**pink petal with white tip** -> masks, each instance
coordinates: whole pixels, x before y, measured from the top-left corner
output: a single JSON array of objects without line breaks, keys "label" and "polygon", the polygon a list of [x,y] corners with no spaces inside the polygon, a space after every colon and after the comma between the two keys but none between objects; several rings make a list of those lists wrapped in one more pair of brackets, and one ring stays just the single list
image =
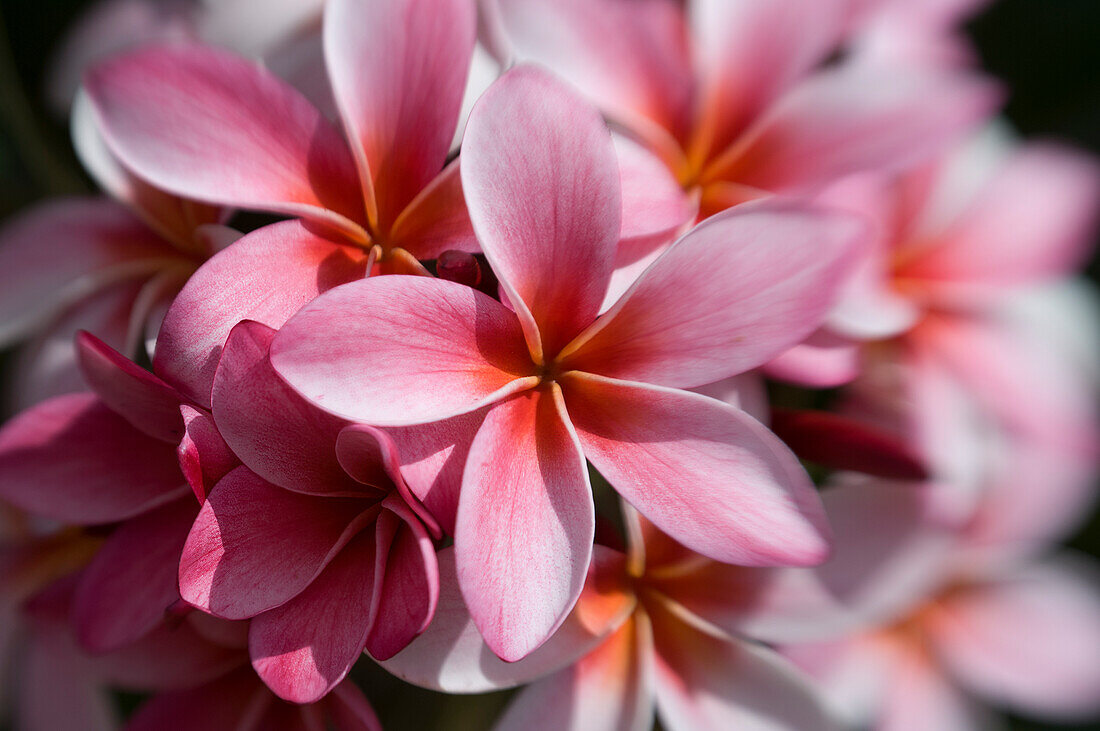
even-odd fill
[{"label": "pink petal with white tip", "polygon": [[539,647],[561,625],[580,595],[590,560],[594,530],[594,508],[586,465],[576,436],[563,407],[560,390],[555,386],[548,390],[531,391],[501,403],[490,410],[471,447],[464,475],[455,535],[456,556],[459,581],[472,616],[490,648],[506,661],[518,661]]},{"label": "pink petal with white tip", "polygon": [[817,565],[829,555],[829,531],[821,501],[796,457],[768,429],[738,409],[694,393],[620,381],[584,374],[570,374],[562,380],[565,401],[586,457],[629,503],[664,531],[693,550],[720,561],[749,565]]},{"label": "pink petal with white tip", "polygon": [[380,426],[396,426],[434,421],[477,409],[533,384],[531,363],[516,316],[502,304],[469,287],[427,277],[381,276],[336,289],[310,303],[281,328],[272,345],[271,360],[278,374],[302,395],[325,410],[348,419]]},{"label": "pink petal with white tip", "polygon": [[471,113],[464,140],[461,172],[470,216],[482,247],[521,319],[533,354],[550,358],[596,317],[608,286],[621,227],[620,174],[609,132],[598,112],[561,81],[540,68],[519,67],[505,74],[483,95]]}]

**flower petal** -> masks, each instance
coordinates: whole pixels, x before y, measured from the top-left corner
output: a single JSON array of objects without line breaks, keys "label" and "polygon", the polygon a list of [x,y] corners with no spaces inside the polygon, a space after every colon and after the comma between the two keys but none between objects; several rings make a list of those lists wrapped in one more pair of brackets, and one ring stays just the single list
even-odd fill
[{"label": "flower petal", "polygon": [[207,413],[186,405],[182,405],[180,409],[184,424],[185,431],[177,450],[181,470],[186,478],[200,504],[204,502],[210,491],[228,472],[240,465],[240,461],[225,443],[212,417]]},{"label": "flower petal", "polygon": [[469,287],[425,277],[379,276],[339,288],[308,304],[280,330],[272,345],[271,360],[277,372],[303,396],[328,411],[351,420],[379,426],[402,425],[434,421],[476,409],[532,384],[524,377],[534,372],[516,316],[500,303]]},{"label": "flower petal", "polygon": [[699,200],[686,193],[662,161],[639,144],[621,134],[613,134],[613,140],[619,164],[622,190],[622,226],[620,234],[620,246],[645,244],[658,245],[675,237],[679,230],[693,221],[698,211]]},{"label": "flower petal", "polygon": [[369,626],[372,592],[375,582],[374,531],[365,531],[350,541],[302,593],[281,606],[262,613],[252,620],[249,635],[249,649],[254,669],[274,693],[284,699],[296,703],[312,703],[321,698],[342,680],[361,654]]},{"label": "flower petal", "polygon": [[257,322],[245,320],[234,327],[224,345],[211,392],[212,412],[221,433],[229,447],[250,470],[265,480],[285,489],[308,494],[356,494],[360,487],[342,467],[337,458],[337,436],[347,423],[322,411],[303,399],[280,379],[270,364],[268,351],[277,331]]},{"label": "flower petal", "polygon": [[155,371],[201,406],[209,406],[211,386],[222,346],[232,327],[242,320],[249,319],[277,328],[299,309],[326,289],[366,276],[367,253],[357,248],[341,245],[312,233],[300,223],[287,221],[262,228],[246,236],[215,256],[197,271],[180,293],[165,317],[154,357]]},{"label": "flower petal", "polygon": [[354,233],[363,211],[353,160],[339,132],[297,91],[255,63],[226,52],[207,47],[182,45],[148,48],[114,58],[94,68],[86,78],[86,86],[108,144],[124,165],[156,186],[185,197],[220,204],[305,216]]},{"label": "flower petal", "polygon": [[540,68],[519,67],[506,73],[485,92],[471,113],[464,140],[461,173],[470,216],[482,247],[523,324],[533,353],[544,352],[548,359],[595,318],[609,284],[622,217],[619,169],[610,135],[599,113],[561,81]]},{"label": "flower petal", "polygon": [[591,557],[594,528],[594,506],[585,462],[577,437],[565,413],[560,390],[530,391],[491,408],[471,447],[463,479],[455,537],[458,576],[470,613],[490,648],[506,661],[521,660],[547,640],[566,618],[580,594]]},{"label": "flower petal", "polygon": [[306,496],[271,485],[241,466],[221,480],[204,503],[187,539],[179,568],[180,589],[184,600],[207,612],[228,619],[245,619],[282,604],[301,593],[355,534],[370,503],[361,500]]},{"label": "flower petal", "polygon": [[462,189],[460,170],[460,157],[433,179],[404,210],[395,223],[391,232],[391,240],[420,260],[435,259],[448,250],[454,250],[478,253],[481,249],[473,230]]},{"label": "flower petal", "polygon": [[72,394],[54,398],[16,416],[0,430],[0,496],[23,510],[67,523],[86,524],[109,523],[132,517],[179,497],[185,489],[173,446],[147,436],[108,408],[92,394]]},{"label": "flower petal", "polygon": [[832,388],[850,383],[861,374],[861,343],[836,334],[824,327],[813,332],[807,339],[768,362],[763,368],[764,373],[771,378],[810,388]]},{"label": "flower petal", "polygon": [[567,367],[613,377],[677,387],[701,386],[758,366],[807,337],[821,323],[835,297],[841,280],[858,252],[862,229],[858,221],[845,215],[823,212],[795,202],[751,203],[710,217],[668,249],[602,317],[569,345],[562,354]]},{"label": "flower petal", "polygon": [[636,602],[625,582],[625,558],[621,553],[596,545],[584,589],[574,610],[546,643],[522,660],[512,663],[504,662],[490,650],[475,627],[459,589],[454,548],[439,551],[440,595],[435,615],[427,630],[402,651],[381,665],[396,676],[419,686],[451,693],[476,693],[519,685],[561,669],[596,648],[628,618]]},{"label": "flower petal", "polygon": [[359,0],[331,0],[324,12],[324,41],[327,66],[338,106],[359,164],[364,189],[373,193],[371,220],[386,233],[400,213],[443,168],[456,127],[476,35],[475,3],[444,0],[390,0],[383,2],[363,2]]},{"label": "flower petal", "polygon": [[702,395],[574,373],[561,380],[565,400],[586,457],[625,499],[662,530],[691,549],[720,561],[749,565],[816,565],[827,558],[829,530],[819,497],[797,459],[768,429],[740,410]]}]

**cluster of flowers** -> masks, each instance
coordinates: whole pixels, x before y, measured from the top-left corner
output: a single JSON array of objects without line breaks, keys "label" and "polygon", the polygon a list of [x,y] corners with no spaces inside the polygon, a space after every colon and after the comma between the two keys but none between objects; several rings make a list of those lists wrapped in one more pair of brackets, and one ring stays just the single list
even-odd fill
[{"label": "cluster of flowers", "polygon": [[657,713],[666,729],[974,729],[991,721],[970,693],[1027,714],[1065,718],[1100,711],[1100,584],[1088,560],[1051,552],[1091,501],[1099,435],[1094,405],[1100,360],[1092,295],[1071,277],[1088,252],[1100,176],[1094,163],[1056,145],[1018,142],[994,118],[1003,91],[978,72],[957,27],[975,0],[242,0],[170,6],[125,0],[107,5],[71,43],[58,83],[89,66],[71,107],[77,153],[109,198],[50,200],[6,225],[0,245],[0,341],[23,344],[9,386],[22,409],[0,431],[2,648],[20,658],[13,680],[17,729],[113,729],[112,688],[150,695],[125,722],[128,729],[378,729],[369,689],[347,679],[354,665],[373,662],[408,683],[456,694],[524,686],[497,721],[497,729],[649,729]]}]

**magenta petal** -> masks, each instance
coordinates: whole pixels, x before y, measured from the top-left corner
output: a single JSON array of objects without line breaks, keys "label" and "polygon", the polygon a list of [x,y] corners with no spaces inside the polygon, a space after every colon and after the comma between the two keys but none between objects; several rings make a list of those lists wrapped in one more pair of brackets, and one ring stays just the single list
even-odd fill
[{"label": "magenta petal", "polygon": [[356,532],[370,503],[361,500],[307,496],[270,485],[244,467],[238,467],[218,483],[201,510],[187,539],[180,564],[180,587],[183,599],[204,610],[227,619],[244,619],[280,605],[303,591]]},{"label": "magenta petal", "polygon": [[543,391],[532,391],[505,401],[490,410],[471,447],[464,475],[455,536],[456,557],[460,585],[474,620],[490,648],[506,661],[516,661],[531,653],[557,629],[573,607],[581,591],[591,555],[594,532],[594,507],[584,458],[556,387]]},{"label": "magenta petal", "polygon": [[443,0],[389,0],[385,2],[362,2],[358,0],[333,0],[324,13],[324,41],[327,66],[341,115],[359,161],[364,190],[373,191],[372,219],[386,232],[407,204],[439,173],[445,162],[457,122],[476,34],[476,4]]},{"label": "magenta petal", "polygon": [[174,444],[178,443],[183,433],[183,425],[179,408],[184,400],[181,395],[154,375],[127,359],[93,335],[81,331],[77,336],[75,345],[81,370],[87,383],[107,406],[149,436]]},{"label": "magenta petal", "polygon": [[451,693],[475,693],[516,686],[553,672],[571,664],[598,646],[628,618],[636,603],[633,595],[624,584],[625,564],[623,555],[598,545],[594,549],[586,583],[576,608],[546,643],[522,660],[515,662],[504,662],[488,648],[475,626],[460,592],[453,547],[439,551],[440,591],[439,602],[433,619],[427,630],[404,650],[381,665],[393,674],[419,686]]},{"label": "magenta petal", "polygon": [[818,210],[797,202],[772,201],[743,205],[707,219],[670,247],[599,320],[565,350],[567,367],[608,376],[678,387],[700,386],[757,367],[805,338],[821,324],[861,246],[863,228],[855,217]]},{"label": "magenta petal", "polygon": [[36,207],[7,222],[0,237],[0,271],[5,272],[5,285],[0,292],[0,344],[7,345],[45,323],[49,318],[101,288],[121,281],[148,276],[161,269],[187,261],[124,207],[110,200],[71,198],[56,200]]},{"label": "magenta petal", "polygon": [[313,234],[298,222],[284,222],[262,228],[244,237],[212,258],[195,273],[180,293],[165,317],[158,341],[154,362],[156,372],[201,406],[209,406],[211,386],[222,346],[232,327],[242,320],[249,319],[277,328],[299,309],[327,289],[366,276],[367,252]]},{"label": "magenta petal", "polygon": [[[439,595],[439,574],[434,546],[423,526],[410,514],[400,516],[387,510],[380,515],[376,530],[378,542],[376,557],[378,568],[375,574],[378,580],[374,601],[372,626],[365,647],[376,660],[387,660],[403,649],[427,627],[435,611]],[[392,497],[387,503],[394,503]]]},{"label": "magenta petal", "polygon": [[627,501],[662,530],[691,549],[720,561],[745,565],[817,565],[829,555],[829,530],[820,498],[798,460],[772,432],[740,410],[703,395],[573,373],[562,380],[565,400],[586,457]]},{"label": "magenta petal", "polygon": [[239,731],[243,717],[246,713],[255,712],[262,695],[270,696],[250,669],[244,668],[204,685],[172,692],[159,693],[140,707],[127,723],[126,731],[164,731],[173,727],[181,729],[201,728],[210,731]]},{"label": "magenta petal", "polygon": [[327,414],[306,401],[289,387],[275,372],[268,359],[270,346],[276,331],[258,322],[244,321],[234,327],[224,345],[211,392],[212,412],[222,435],[231,449],[250,470],[267,481],[286,489],[309,494],[342,493],[359,493],[358,485],[339,464],[336,451],[337,435],[346,425],[345,421]]},{"label": "magenta petal", "polygon": [[368,630],[372,590],[375,582],[374,531],[366,531],[352,539],[303,592],[285,604],[261,614],[252,620],[249,636],[249,650],[255,670],[276,695],[294,703],[311,703],[322,697],[341,681],[361,654]]},{"label": "magenta petal", "polygon": [[128,168],[155,185],[185,197],[220,204],[307,216],[353,231],[363,212],[353,160],[339,132],[297,91],[255,63],[218,49],[185,46],[147,48],[111,59],[92,70],[85,83],[109,146]]},{"label": "magenta petal", "polygon": [[594,319],[608,287],[621,225],[621,195],[618,164],[609,133],[598,112],[556,77],[535,67],[520,67],[506,73],[486,91],[472,111],[464,137],[461,173],[470,216],[482,247],[525,326],[534,353],[540,338],[548,359]]},{"label": "magenta petal", "polygon": [[86,524],[107,523],[126,519],[179,497],[186,488],[178,467],[174,447],[145,435],[108,408],[92,394],[73,394],[54,398],[22,413],[8,422],[0,432],[0,497],[29,512],[69,523]]},{"label": "magenta petal", "polygon": [[373,709],[361,690],[352,681],[347,680],[334,687],[331,694],[327,697],[325,702],[329,715],[338,731],[382,731],[382,727]]},{"label": "magenta petal", "polygon": [[213,419],[209,414],[184,404],[180,409],[185,427],[185,431],[177,450],[181,470],[186,478],[200,504],[205,501],[210,491],[228,472],[240,465],[240,461],[225,443]]},{"label": "magenta petal", "polygon": [[127,521],[112,534],[83,573],[75,594],[73,612],[78,638],[85,648],[95,653],[116,649],[139,638],[163,620],[166,610],[179,599],[178,572],[180,553],[196,512],[195,503],[188,498],[170,504]]},{"label": "magenta petal", "polygon": [[533,368],[516,315],[496,301],[469,287],[427,277],[379,276],[338,288],[307,305],[282,328],[272,344],[271,359],[276,371],[301,394],[326,410],[352,420],[380,426],[403,425],[434,421],[473,410],[531,385]]}]

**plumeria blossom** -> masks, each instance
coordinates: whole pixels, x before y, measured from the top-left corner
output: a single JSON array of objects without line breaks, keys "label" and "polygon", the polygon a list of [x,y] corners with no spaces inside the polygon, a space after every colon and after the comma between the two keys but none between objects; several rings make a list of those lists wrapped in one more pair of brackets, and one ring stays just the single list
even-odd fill
[{"label": "plumeria blossom", "polygon": [[459,575],[471,612],[491,647],[508,661],[531,653],[563,621],[581,589],[591,553],[594,517],[585,457],[650,520],[702,553],[730,562],[812,564],[827,555],[827,532],[816,495],[793,455],[763,426],[739,410],[680,389],[718,380],[758,365],[813,328],[859,242],[859,227],[853,220],[782,203],[749,208],[707,222],[680,240],[604,315],[596,317],[610,280],[620,225],[617,165],[608,132],[597,113],[557,79],[533,67],[513,69],[485,93],[470,118],[464,142],[463,183],[472,221],[512,309],[468,287],[427,278],[381,277],[339,287],[311,302],[282,328],[272,344],[272,362],[281,376],[313,403],[344,418],[385,427],[432,422],[492,405],[470,447],[457,508],[455,539]]},{"label": "plumeria blossom", "polygon": [[[395,674],[418,685],[450,692],[475,692],[512,686],[543,676],[521,691],[498,722],[495,729],[570,729],[590,731],[651,728],[655,710],[669,731],[741,728],[827,729],[834,726],[808,681],[772,651],[729,634],[707,616],[769,619],[776,606],[765,603],[758,612],[749,582],[737,582],[743,591],[714,592],[716,580],[723,589],[732,588],[726,574],[738,575],[751,570],[715,562],[677,545],[627,507],[628,547],[626,554],[597,545],[585,589],[567,623],[545,645],[523,661],[508,664],[492,656],[477,633],[457,590],[453,555],[449,549],[440,555],[444,589],[436,622],[405,651],[382,665]],[[704,616],[695,615],[680,599],[697,600],[701,597],[715,598],[718,608],[703,605]],[[811,625],[816,621],[808,616],[801,621]]]},{"label": "plumeria blossom", "polygon": [[417,259],[433,259],[447,249],[477,251],[463,201],[457,161],[444,167],[456,127],[475,38],[476,14],[473,3],[460,0],[404,0],[397,2],[340,0],[326,4],[324,42],[326,64],[346,137],[296,90],[252,62],[222,51],[194,46],[148,48],[106,62],[87,75],[87,87],[110,148],[129,169],[163,189],[214,203],[291,215],[303,220],[261,229],[225,252],[189,282],[166,317],[156,361],[160,373],[204,405],[220,345],[234,324],[248,318],[276,327],[320,290],[363,276],[364,270],[425,273]]},{"label": "plumeria blossom", "polygon": [[408,644],[431,620],[438,593],[438,574],[432,537],[439,538],[439,527],[409,490],[400,471],[395,443],[384,431],[350,423],[308,405],[276,376],[267,359],[274,331],[258,323],[244,322],[235,327],[224,347],[213,387],[213,417],[222,436],[244,465],[229,472],[213,488],[188,535],[178,570],[182,598],[204,611],[230,619],[253,618],[248,643],[256,671],[279,696],[295,702],[314,702],[337,685],[366,647],[377,658],[387,658]]},{"label": "plumeria blossom", "polygon": [[906,168],[940,149],[982,119],[997,102],[999,94],[990,82],[962,72],[899,65],[876,69],[873,64],[824,64],[843,44],[852,11],[847,0],[757,2],[750,0],[488,0],[499,52],[511,58],[543,63],[575,84],[612,119],[661,157],[689,195],[701,195],[701,216],[772,193],[805,192],[858,171]]}]

